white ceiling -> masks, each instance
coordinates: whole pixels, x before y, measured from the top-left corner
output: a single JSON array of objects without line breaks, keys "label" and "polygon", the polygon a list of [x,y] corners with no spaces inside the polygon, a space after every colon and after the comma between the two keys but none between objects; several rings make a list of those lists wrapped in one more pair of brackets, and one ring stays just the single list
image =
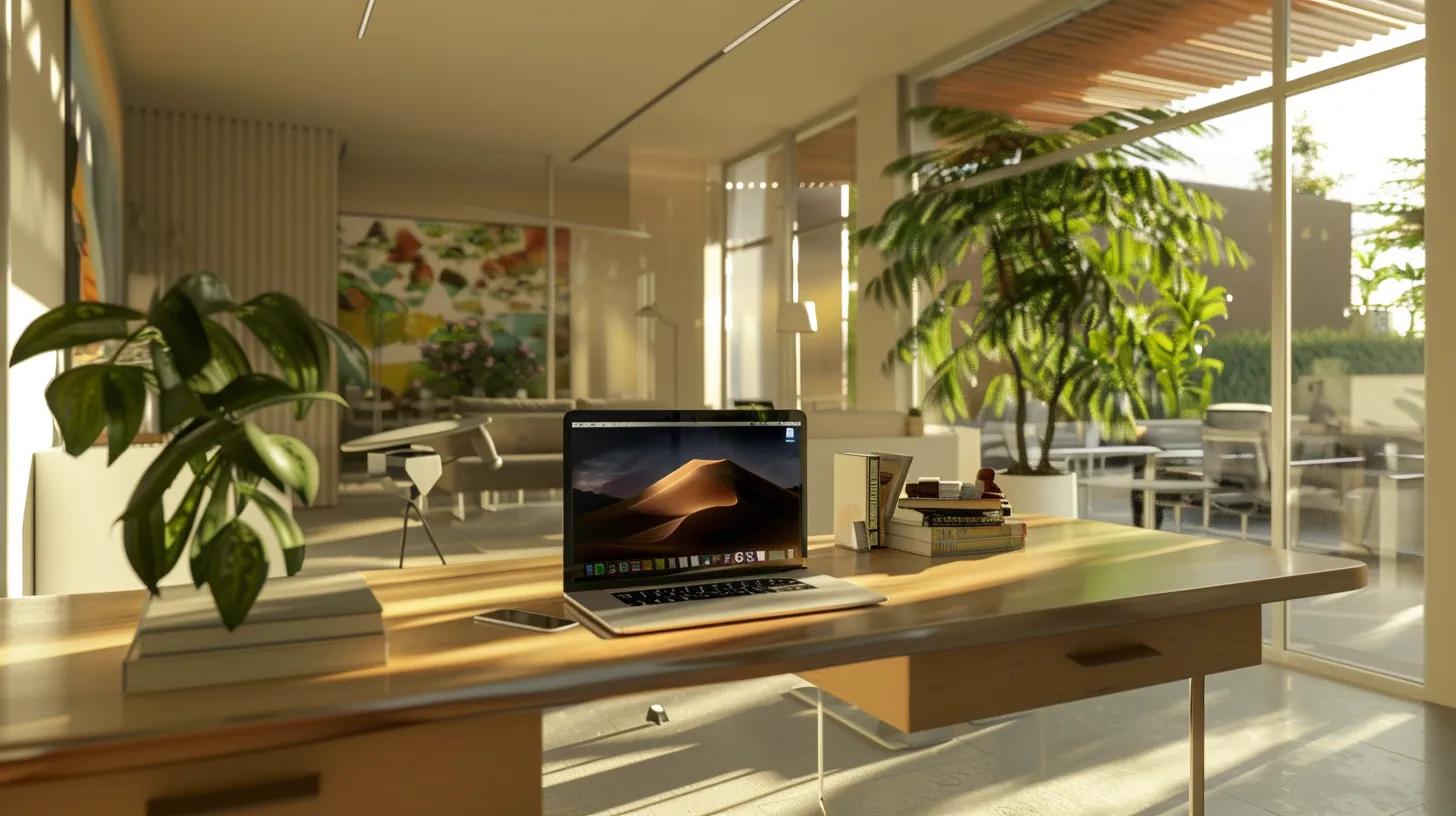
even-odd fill
[{"label": "white ceiling", "polygon": [[[129,105],[152,105],[335,126],[351,144],[409,141],[423,150],[494,150],[552,154],[563,162],[616,122],[781,5],[778,0],[378,0],[366,39],[354,37],[365,0],[102,0]],[[722,159],[850,100],[866,82],[903,71],[1037,5],[1035,0],[805,0],[775,23],[713,65],[603,146],[599,162],[634,148]]]}]

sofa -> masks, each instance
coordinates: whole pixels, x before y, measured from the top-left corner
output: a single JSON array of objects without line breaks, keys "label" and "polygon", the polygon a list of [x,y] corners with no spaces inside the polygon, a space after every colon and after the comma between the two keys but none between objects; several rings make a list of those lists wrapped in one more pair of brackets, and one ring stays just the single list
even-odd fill
[{"label": "sofa", "polygon": [[494,446],[499,464],[469,454],[447,460],[437,487],[453,495],[455,518],[463,520],[466,512],[466,498],[472,494],[478,495],[482,508],[491,508],[492,493],[513,492],[522,497],[526,490],[555,490],[563,487],[563,452],[562,419],[567,411],[575,409],[617,410],[665,408],[665,403],[647,400],[454,397],[451,404],[452,413],[462,416],[488,416],[492,420],[484,429]]}]

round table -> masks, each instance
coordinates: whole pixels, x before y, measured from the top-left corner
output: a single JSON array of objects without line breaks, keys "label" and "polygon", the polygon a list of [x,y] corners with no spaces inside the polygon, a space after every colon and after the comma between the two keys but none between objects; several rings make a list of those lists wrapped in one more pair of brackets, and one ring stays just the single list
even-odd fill
[{"label": "round table", "polygon": [[406,427],[388,430],[358,438],[342,443],[339,449],[345,453],[353,453],[375,451],[404,447],[416,444],[427,444],[438,439],[472,431],[490,423],[491,416],[472,416],[455,419],[434,421]]}]

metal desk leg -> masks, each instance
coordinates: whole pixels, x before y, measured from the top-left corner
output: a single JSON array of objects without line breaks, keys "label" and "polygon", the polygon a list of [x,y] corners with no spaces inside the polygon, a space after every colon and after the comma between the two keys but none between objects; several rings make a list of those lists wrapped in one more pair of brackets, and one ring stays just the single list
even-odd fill
[{"label": "metal desk leg", "polygon": [[1156,497],[1155,491],[1151,490],[1143,490],[1142,525],[1144,529],[1153,530],[1157,528],[1155,503]]},{"label": "metal desk leg", "polygon": [[1205,816],[1205,765],[1204,761],[1205,715],[1205,676],[1196,674],[1189,680],[1189,816]]},{"label": "metal desk leg", "polygon": [[823,816],[827,816],[827,810],[824,795],[824,716],[823,691],[816,686],[817,768],[817,794],[820,811]]}]

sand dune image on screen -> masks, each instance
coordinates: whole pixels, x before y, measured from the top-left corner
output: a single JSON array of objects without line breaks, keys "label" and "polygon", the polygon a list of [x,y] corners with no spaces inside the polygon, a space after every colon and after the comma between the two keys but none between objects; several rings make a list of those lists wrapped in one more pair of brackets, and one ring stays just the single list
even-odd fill
[{"label": "sand dune image on screen", "polygon": [[577,539],[591,547],[592,557],[602,558],[723,552],[739,549],[793,548],[798,546],[799,528],[797,521],[800,498],[797,492],[783,488],[728,459],[692,459],[633,496],[613,501],[601,494],[578,490],[575,499],[578,507],[599,507],[576,517]]}]

